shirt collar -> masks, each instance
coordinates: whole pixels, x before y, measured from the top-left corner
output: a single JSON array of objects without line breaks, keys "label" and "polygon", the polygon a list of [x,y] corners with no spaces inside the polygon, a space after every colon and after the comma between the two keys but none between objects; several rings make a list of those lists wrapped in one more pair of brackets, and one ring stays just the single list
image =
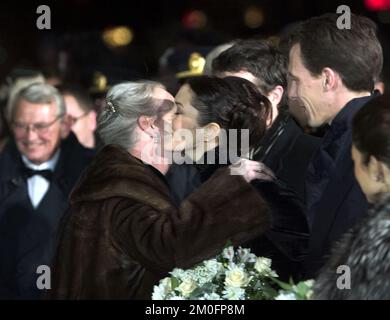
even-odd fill
[{"label": "shirt collar", "polygon": [[30,168],[34,170],[49,170],[54,171],[58,161],[60,153],[60,149],[58,149],[51,159],[41,164],[37,165],[33,163],[29,160],[23,154],[22,156],[22,160],[26,167]]}]

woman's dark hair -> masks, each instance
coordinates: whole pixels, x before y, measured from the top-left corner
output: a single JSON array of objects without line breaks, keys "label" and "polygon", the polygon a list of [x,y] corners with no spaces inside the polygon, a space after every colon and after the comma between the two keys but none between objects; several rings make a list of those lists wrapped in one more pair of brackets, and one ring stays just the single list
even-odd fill
[{"label": "woman's dark hair", "polygon": [[222,129],[249,129],[249,145],[250,149],[258,147],[265,133],[267,126],[267,120],[269,120],[272,112],[271,105],[268,99],[260,93],[256,86],[249,81],[238,77],[232,77],[220,78],[208,76],[199,77],[191,79],[187,82],[194,94],[192,105],[199,111],[198,122],[199,126],[204,126],[212,122],[219,124]]},{"label": "woman's dark hair", "polygon": [[359,112],[355,116],[353,122],[353,144],[363,155],[364,162],[367,166],[371,155],[386,164],[390,169],[390,95],[388,94],[373,98],[361,108]]}]

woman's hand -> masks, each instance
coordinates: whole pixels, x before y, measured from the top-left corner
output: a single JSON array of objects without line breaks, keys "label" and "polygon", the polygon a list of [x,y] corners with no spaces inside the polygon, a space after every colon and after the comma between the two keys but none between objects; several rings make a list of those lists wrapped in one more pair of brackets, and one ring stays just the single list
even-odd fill
[{"label": "woman's hand", "polygon": [[241,175],[248,183],[256,179],[271,181],[275,180],[276,178],[272,171],[267,167],[263,163],[251,160],[241,158],[240,160],[229,166],[232,175]]}]

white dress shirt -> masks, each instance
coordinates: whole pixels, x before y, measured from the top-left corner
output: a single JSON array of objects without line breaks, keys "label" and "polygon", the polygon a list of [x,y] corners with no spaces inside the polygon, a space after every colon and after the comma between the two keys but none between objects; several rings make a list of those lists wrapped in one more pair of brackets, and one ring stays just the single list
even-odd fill
[{"label": "white dress shirt", "polygon": [[[34,175],[27,180],[28,190],[29,197],[35,210],[37,208],[48,190],[50,185],[50,182],[40,175]],[[59,158],[60,150],[58,150],[51,159],[39,165],[34,164],[30,161],[24,156],[21,157],[26,167],[30,168],[34,170],[49,170],[54,171]]]}]

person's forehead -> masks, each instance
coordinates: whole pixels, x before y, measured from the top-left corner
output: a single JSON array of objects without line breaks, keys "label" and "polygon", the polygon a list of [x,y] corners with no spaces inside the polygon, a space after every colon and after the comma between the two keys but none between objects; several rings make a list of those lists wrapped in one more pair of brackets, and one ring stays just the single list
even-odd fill
[{"label": "person's forehead", "polygon": [[183,84],[180,88],[175,97],[176,101],[182,102],[185,103],[191,103],[191,100],[194,95],[195,95],[191,88],[189,84]]},{"label": "person's forehead", "polygon": [[15,113],[15,117],[43,117],[47,115],[51,115],[56,113],[56,106],[55,102],[43,103],[32,103],[26,100],[20,100],[15,107],[16,108]]},{"label": "person's forehead", "polygon": [[301,52],[300,45],[298,44],[294,44],[291,48],[289,54],[289,71],[299,68],[303,68],[304,67],[302,63],[301,56]]},{"label": "person's forehead", "polygon": [[169,100],[174,101],[174,97],[168,92],[165,89],[158,87],[154,89],[153,95],[154,99],[163,100]]},{"label": "person's forehead", "polygon": [[71,95],[64,95],[63,98],[64,96],[65,105],[68,113],[82,111],[82,109],[80,105],[75,97]]},{"label": "person's forehead", "polygon": [[194,107],[192,105],[192,100],[191,102],[192,97],[194,94],[189,84],[184,84],[177,93],[176,98],[177,105],[180,110],[186,114],[190,114],[190,115],[194,114],[198,114],[198,110]]}]

